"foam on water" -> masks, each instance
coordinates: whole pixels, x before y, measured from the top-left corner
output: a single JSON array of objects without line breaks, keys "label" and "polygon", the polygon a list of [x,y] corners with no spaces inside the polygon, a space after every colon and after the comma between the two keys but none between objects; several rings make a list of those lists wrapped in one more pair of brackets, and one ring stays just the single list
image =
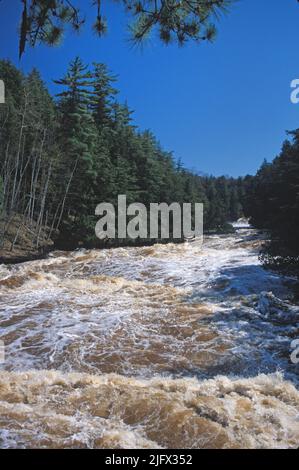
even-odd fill
[{"label": "foam on water", "polygon": [[42,371],[21,373],[2,373],[0,380],[0,421],[1,425],[0,440],[2,447],[48,447],[63,448],[67,447],[140,448],[276,448],[297,447],[299,438],[298,414],[299,394],[293,385],[284,381],[280,375],[267,376],[263,375],[250,379],[231,379],[220,377],[201,382],[195,379],[178,379],[160,378],[144,380],[109,374],[100,376],[75,373],[64,374],[56,371]]},{"label": "foam on water", "polygon": [[0,396],[2,447],[238,447],[295,447],[298,442],[298,366],[290,362],[290,343],[298,337],[299,309],[289,301],[288,280],[263,269],[258,259],[260,234],[243,227],[236,235],[207,237],[202,248],[197,240],[180,245],[174,244],[137,248],[120,248],[108,250],[80,250],[72,253],[53,252],[48,259],[11,266],[0,266],[0,337],[5,343],[6,362],[1,365]]}]

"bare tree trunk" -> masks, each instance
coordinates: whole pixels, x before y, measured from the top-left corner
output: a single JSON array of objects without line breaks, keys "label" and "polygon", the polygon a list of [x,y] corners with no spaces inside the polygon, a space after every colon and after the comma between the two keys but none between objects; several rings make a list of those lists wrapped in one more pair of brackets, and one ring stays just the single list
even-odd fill
[{"label": "bare tree trunk", "polygon": [[12,191],[10,209],[11,213],[13,211],[15,204],[16,192],[17,178],[19,171],[19,164],[21,153],[22,148],[23,134],[25,126],[25,119],[27,110],[28,102],[28,95],[26,91],[27,90],[24,90],[25,100],[24,105],[24,109],[22,115],[21,123],[18,142],[18,146],[16,160],[14,173],[14,177]]},{"label": "bare tree trunk", "polygon": [[77,158],[73,169],[68,182],[64,196],[62,203],[61,210],[58,222],[56,226],[57,231],[58,230],[60,226],[64,210],[66,199],[68,195],[69,190],[73,177],[77,167],[78,161],[79,159]]},{"label": "bare tree trunk", "polygon": [[40,211],[37,223],[37,236],[36,243],[37,249],[39,246],[39,241],[44,215],[45,204],[49,185],[50,178],[52,170],[52,164],[50,161],[50,165],[49,165],[47,177],[42,197]]}]

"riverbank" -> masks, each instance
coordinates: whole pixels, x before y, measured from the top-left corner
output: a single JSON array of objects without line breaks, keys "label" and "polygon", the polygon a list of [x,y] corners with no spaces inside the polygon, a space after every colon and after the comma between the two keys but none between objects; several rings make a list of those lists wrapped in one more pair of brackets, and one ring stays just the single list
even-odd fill
[{"label": "riverbank", "polygon": [[[107,249],[152,246],[156,244],[166,244],[171,243],[180,244],[186,242],[183,238],[180,240],[138,239],[134,240],[128,239],[102,240],[96,240],[87,244],[80,241],[74,244],[70,238],[62,238],[57,230],[53,239],[49,238],[49,228],[45,226],[40,228],[39,235],[38,247],[36,241],[37,237],[36,232],[36,228],[34,224],[30,226],[23,216],[16,214],[9,222],[0,220],[0,241],[1,239],[1,234],[5,232],[4,240],[0,246],[0,264],[17,264],[46,258],[51,251],[60,250],[71,252],[77,249]],[[228,223],[216,230],[205,232],[205,236],[218,235],[229,235],[235,232],[234,224]],[[243,223],[244,228],[248,227],[248,221],[241,219],[237,222]],[[235,228],[239,228],[238,224]]]},{"label": "riverbank", "polygon": [[[37,231],[36,224],[29,225],[23,216],[16,214],[8,220],[0,220],[0,232],[2,241],[0,248],[0,264],[15,264],[44,258],[54,247],[54,241],[48,237],[49,229],[46,227],[42,227]],[[38,243],[37,240],[37,234],[38,232]]]}]

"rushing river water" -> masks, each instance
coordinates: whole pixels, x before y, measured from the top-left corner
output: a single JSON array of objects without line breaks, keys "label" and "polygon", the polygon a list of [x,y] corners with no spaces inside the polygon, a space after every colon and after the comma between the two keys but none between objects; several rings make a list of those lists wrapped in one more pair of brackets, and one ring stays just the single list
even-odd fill
[{"label": "rushing river water", "polygon": [[196,241],[180,245],[157,245],[150,247],[51,253],[48,259],[11,266],[0,265],[0,336],[5,345],[5,361],[0,367],[0,447],[22,447],[189,448],[272,448],[299,447],[299,414],[298,367],[290,359],[290,345],[299,335],[299,309],[288,301],[289,292],[286,279],[263,270],[258,260],[259,235],[251,230],[239,230],[236,235],[206,237],[203,247]]}]

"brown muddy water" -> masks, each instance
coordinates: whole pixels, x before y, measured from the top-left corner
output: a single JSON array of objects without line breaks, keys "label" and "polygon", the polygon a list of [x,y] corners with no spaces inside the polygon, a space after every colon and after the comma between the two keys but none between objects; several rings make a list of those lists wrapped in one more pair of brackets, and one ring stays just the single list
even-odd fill
[{"label": "brown muddy water", "polygon": [[0,448],[296,448],[299,444],[299,412],[298,367],[290,359],[290,345],[299,335],[299,308],[289,302],[288,279],[261,269],[257,254],[259,235],[251,230],[239,230],[236,235],[207,237],[202,248],[197,241],[180,245],[157,245],[150,247],[51,253],[48,259],[11,266],[0,265],[0,338],[5,344],[5,361],[0,366]]}]

